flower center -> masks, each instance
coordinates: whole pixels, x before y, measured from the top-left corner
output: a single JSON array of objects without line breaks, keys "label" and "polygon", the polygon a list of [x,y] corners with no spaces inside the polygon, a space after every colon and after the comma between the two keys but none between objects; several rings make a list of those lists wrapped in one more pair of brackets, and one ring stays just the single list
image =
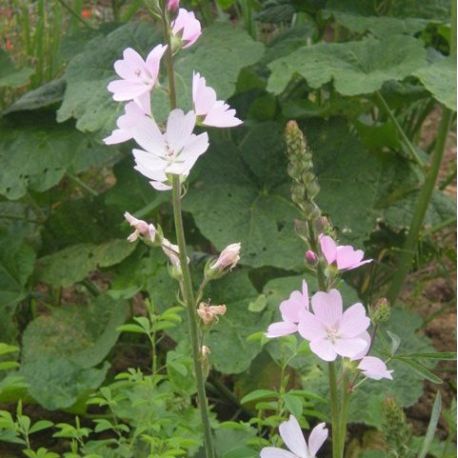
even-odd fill
[{"label": "flower center", "polygon": [[327,331],[327,336],[330,341],[334,344],[339,337],[339,330],[334,327],[328,327],[326,331]]}]

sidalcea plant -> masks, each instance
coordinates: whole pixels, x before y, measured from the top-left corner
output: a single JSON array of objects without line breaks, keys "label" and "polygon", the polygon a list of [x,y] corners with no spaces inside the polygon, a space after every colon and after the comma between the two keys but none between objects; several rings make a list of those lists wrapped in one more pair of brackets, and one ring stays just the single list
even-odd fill
[{"label": "sidalcea plant", "polygon": [[[160,246],[170,262],[170,274],[179,281],[180,297],[188,312],[188,320],[198,397],[204,436],[204,445],[207,458],[214,458],[214,452],[208,404],[205,389],[205,380],[208,367],[207,360],[210,350],[204,343],[204,328],[208,328],[217,317],[225,312],[225,306],[211,306],[200,302],[205,287],[209,281],[220,277],[233,268],[239,260],[240,242],[229,245],[216,260],[210,260],[205,269],[203,282],[196,294],[193,289],[186,247],[181,208],[184,184],[198,158],[208,150],[209,138],[206,132],[194,134],[196,125],[224,128],[237,126],[243,122],[235,116],[235,110],[222,100],[218,100],[215,90],[207,85],[204,77],[195,68],[192,81],[192,96],[193,110],[186,113],[177,106],[175,83],[174,58],[177,53],[193,45],[201,34],[201,25],[194,13],[179,7],[177,0],[162,1],[146,4],[153,16],[161,20],[165,43],[155,46],[144,60],[138,52],[131,48],[124,49],[123,58],[114,63],[114,68],[120,79],[110,82],[108,88],[115,101],[126,102],[125,112],[117,121],[117,128],[103,141],[107,144],[116,144],[133,139],[140,147],[132,150],[135,161],[135,169],[148,179],[153,188],[158,191],[172,191],[172,201],[177,245],[164,238],[162,228],[138,219],[126,212],[124,216],[135,231],[127,238],[132,242],[140,239],[150,246]],[[151,104],[151,95],[159,81],[161,65],[163,58],[166,64],[170,110],[166,126],[158,125],[154,117],[154,108]]]},{"label": "sidalcea plant", "polygon": [[[282,321],[272,323],[265,334],[269,338],[277,338],[297,333],[307,342],[314,355],[328,364],[329,384],[332,430],[332,458],[343,458],[344,454],[348,409],[352,392],[367,379],[392,379],[392,370],[387,369],[386,362],[375,356],[368,356],[375,334],[378,314],[372,314],[372,323],[362,303],[356,303],[344,309],[342,295],[336,287],[339,283],[341,273],[371,263],[372,259],[364,259],[364,252],[349,245],[338,245],[330,235],[331,229],[329,222],[321,216],[321,212],[314,199],[319,190],[316,178],[313,173],[312,157],[306,146],[305,138],[296,123],[289,121],[286,131],[286,143],[289,162],[288,172],[293,180],[292,199],[302,211],[305,220],[297,225],[301,238],[308,244],[304,259],[307,265],[315,273],[320,290],[309,298],[309,287],[304,279],[301,291],[294,291],[279,306]],[[297,420],[293,417],[280,426],[280,434],[291,452],[271,447],[264,448],[261,452],[261,458],[303,457],[312,458],[328,436],[323,424],[319,425],[312,431],[308,447],[303,438]],[[316,428],[320,428],[319,445],[316,446]],[[368,332],[372,324],[372,334]]]}]

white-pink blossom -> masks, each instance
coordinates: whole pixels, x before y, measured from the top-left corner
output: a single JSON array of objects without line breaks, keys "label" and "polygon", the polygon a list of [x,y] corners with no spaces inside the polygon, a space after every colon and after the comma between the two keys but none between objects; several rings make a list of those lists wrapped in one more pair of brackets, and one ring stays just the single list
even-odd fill
[{"label": "white-pink blossom", "polygon": [[209,126],[222,128],[227,127],[234,127],[242,124],[242,121],[235,116],[236,111],[223,101],[217,100],[217,96],[214,89],[206,85],[206,80],[198,73],[194,73],[193,78],[192,91],[194,107],[197,116],[202,117],[202,124]]},{"label": "white-pink blossom", "polygon": [[186,114],[180,109],[175,109],[170,112],[167,123],[166,130],[163,134],[154,120],[146,117],[139,122],[132,132],[135,140],[144,150],[134,149],[133,153],[136,164],[135,169],[151,180],[152,186],[159,190],[167,190],[171,188],[168,175],[178,175],[182,177],[186,177],[197,160],[209,147],[208,134],[204,133],[197,135],[193,134],[196,118],[195,112],[191,111]]},{"label": "white-pink blossom", "polygon": [[370,322],[364,307],[360,302],[350,306],[344,313],[341,294],[338,290],[333,289],[328,292],[316,292],[311,301],[313,313],[309,311],[304,311],[301,316],[298,327],[298,331],[302,337],[310,341],[310,348],[317,356],[326,361],[334,361],[338,355],[345,357],[353,358],[365,350],[368,346],[365,334]]},{"label": "white-pink blossom", "polygon": [[125,109],[125,113],[118,118],[116,123],[117,125],[117,129],[113,130],[110,136],[103,139],[103,142],[108,145],[121,143],[129,140],[133,138],[133,134],[132,130],[141,120],[143,118],[147,116],[143,109],[136,103],[132,101],[126,104]]},{"label": "white-pink blossom", "polygon": [[241,243],[233,243],[224,248],[224,249],[220,254],[218,258],[215,262],[211,264],[210,269],[216,271],[221,271],[225,269],[230,269],[234,268],[240,259],[240,255]]},{"label": "white-pink blossom", "polygon": [[122,79],[110,82],[107,87],[109,91],[113,93],[113,99],[116,101],[124,101],[133,100],[142,108],[145,113],[151,114],[150,101],[150,94],[157,81],[158,77],[161,59],[167,47],[162,45],[157,45],[148,55],[145,61],[138,52],[131,48],[124,49],[123,58],[115,62],[114,67],[116,72]]},{"label": "white-pink blossom", "polygon": [[364,254],[363,250],[355,250],[353,246],[347,245],[338,246],[334,240],[330,237],[322,234],[319,236],[320,248],[328,264],[335,264],[339,270],[349,270],[357,268],[367,263],[372,262],[372,259],[363,260]]},{"label": "white-pink blossom", "polygon": [[362,358],[358,366],[358,367],[366,377],[372,379],[376,380],[380,380],[384,378],[392,380],[393,379],[392,375],[393,371],[388,369],[384,361],[379,358],[372,356],[367,356]]},{"label": "white-pink blossom", "polygon": [[302,313],[309,310],[309,300],[307,283],[303,280],[302,285],[302,291],[293,291],[290,295],[288,299],[281,302],[279,307],[283,321],[273,323],[267,328],[266,337],[271,338],[275,338],[295,333],[298,329],[298,324],[302,315]]},{"label": "white-pink blossom", "polygon": [[279,430],[283,441],[290,451],[274,447],[266,447],[261,450],[260,458],[316,458],[317,453],[327,439],[329,433],[325,423],[321,423],[314,427],[310,434],[308,442],[305,439],[297,419],[292,414],[288,421],[281,423]]},{"label": "white-pink blossom", "polygon": [[124,212],[124,218],[129,222],[130,226],[134,228],[134,232],[126,239],[130,242],[135,242],[140,236],[149,241],[154,242],[155,237],[156,233],[156,229],[153,224],[149,224],[142,220],[136,218],[128,212]]},{"label": "white-pink blossom", "polygon": [[183,43],[183,48],[186,48],[190,46],[195,43],[201,34],[201,24],[196,18],[194,13],[190,12],[183,8],[179,8],[178,14],[176,18],[172,24],[172,31],[174,35],[180,39]]}]

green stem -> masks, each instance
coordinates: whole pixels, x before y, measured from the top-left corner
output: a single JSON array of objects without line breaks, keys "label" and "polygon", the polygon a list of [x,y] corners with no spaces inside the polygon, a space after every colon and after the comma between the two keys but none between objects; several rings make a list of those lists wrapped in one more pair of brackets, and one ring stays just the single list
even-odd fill
[{"label": "green stem", "polygon": [[415,249],[426,212],[430,203],[445,149],[445,145],[449,128],[452,118],[452,111],[444,107],[442,116],[436,141],[436,146],[431,158],[431,164],[424,183],[419,193],[415,206],[414,212],[407,237],[400,257],[398,270],[391,284],[387,297],[391,304],[394,304],[400,292],[405,279],[411,267],[413,257],[415,253]]},{"label": "green stem", "polygon": [[342,388],[342,404],[340,412],[340,430],[339,434],[340,440],[340,450],[341,456],[338,458],[343,458],[344,455],[346,438],[347,428],[348,412],[350,401],[351,396],[350,387],[348,382],[348,378],[345,373],[343,377]]},{"label": "green stem", "polygon": [[[309,221],[308,222],[309,237],[308,239],[311,249],[317,256],[319,252],[317,238],[313,226],[313,222]],[[326,277],[323,268],[322,263],[319,261],[317,265],[317,275],[318,285],[321,291],[327,291],[327,286]]]},{"label": "green stem", "polygon": [[381,93],[377,90],[376,95],[386,113],[393,122],[395,126],[411,156],[411,160],[417,163],[421,168],[423,170],[425,166],[424,162],[418,154],[415,147],[412,143],[408,137],[384,98]]},{"label": "green stem", "polygon": [[[186,249],[186,244],[183,224],[181,202],[181,188],[180,177],[177,175],[173,175],[172,185],[173,213],[177,242],[179,249],[179,256],[182,275],[182,286],[183,298],[186,305],[191,343],[198,398],[198,403],[201,415],[204,435],[204,445],[207,458],[214,458],[214,453],[207,398],[205,388],[205,379],[201,362],[201,357],[197,317],[195,305],[195,300],[190,270],[188,265]],[[166,7],[163,4],[162,11],[162,20],[165,40],[168,46],[166,53],[166,62],[169,86],[169,91],[170,109],[175,109],[177,105],[174,67],[169,24]]]},{"label": "green stem", "polygon": [[337,386],[336,373],[335,362],[329,362],[328,367],[329,384],[330,392],[331,415],[332,433],[332,458],[341,458],[339,432],[339,410],[338,401]]}]

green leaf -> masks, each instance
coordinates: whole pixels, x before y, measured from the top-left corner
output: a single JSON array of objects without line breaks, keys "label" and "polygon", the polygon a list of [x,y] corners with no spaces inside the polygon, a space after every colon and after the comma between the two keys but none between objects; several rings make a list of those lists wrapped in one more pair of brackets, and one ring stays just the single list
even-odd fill
[{"label": "green leaf", "polygon": [[116,329],[124,322],[127,312],[127,303],[120,301],[116,302],[105,296],[99,296],[90,306],[70,306],[54,309],[52,314],[38,317],[29,324],[23,335],[23,349],[20,373],[29,385],[29,394],[44,407],[51,410],[67,408],[101,384],[109,367],[106,363],[100,368],[94,368],[103,360],[117,340],[119,334]]},{"label": "green leaf", "polygon": [[426,433],[423,443],[422,448],[417,458],[425,458],[427,455],[432,443],[438,424],[442,408],[442,404],[441,395],[439,391],[436,394],[436,395],[432,410],[430,419]]},{"label": "green leaf", "polygon": [[[26,285],[29,278],[33,271],[36,257],[34,250],[26,244],[16,235],[0,236],[0,296],[1,312],[5,311],[6,306],[10,308],[25,297],[27,293]],[[4,326],[0,324],[0,331]]]},{"label": "green leaf", "polygon": [[132,253],[135,248],[135,244],[130,243],[125,240],[112,240],[100,245],[90,244],[82,244],[74,245],[52,254],[39,259],[37,265],[37,279],[52,285],[66,287],[84,279],[89,273],[99,268],[108,267],[117,264]]},{"label": "green leaf", "polygon": [[51,427],[55,424],[54,423],[50,421],[46,420],[40,420],[33,424],[29,431],[30,434],[38,432]]},{"label": "green leaf", "polygon": [[263,399],[278,399],[278,394],[276,391],[272,390],[263,389],[259,389],[254,391],[253,391],[244,396],[243,397],[240,401],[241,404],[245,404],[250,402],[257,401]]},{"label": "green leaf", "polygon": [[289,198],[289,181],[286,175],[286,161],[280,125],[273,123],[264,123],[256,125],[245,134],[238,148],[233,142],[211,142],[210,149],[198,164],[201,172],[196,181],[191,185],[183,204],[185,210],[191,212],[200,231],[220,250],[235,240],[242,242],[241,263],[255,267],[268,265],[289,269],[298,269],[303,260],[296,254],[303,250],[303,242],[295,235],[293,224],[295,219],[301,216]]},{"label": "green leaf", "polygon": [[65,79],[60,78],[49,82],[31,91],[25,93],[4,111],[3,114],[5,114],[22,111],[36,110],[50,106],[62,101],[65,88]]},{"label": "green leaf", "polygon": [[441,384],[443,383],[442,379],[437,376],[422,364],[417,361],[413,360],[409,358],[396,357],[396,360],[403,364],[409,366],[420,375],[431,382],[437,384]]},{"label": "green leaf", "polygon": [[288,393],[284,395],[284,398],[285,406],[288,411],[297,418],[301,418],[302,417],[303,409],[303,403],[301,398],[292,394]]},{"label": "green leaf", "polygon": [[[150,23],[138,22],[124,25],[104,37],[97,37],[88,44],[82,53],[76,56],[70,61],[65,74],[67,85],[63,103],[58,112],[58,121],[64,121],[72,117],[77,119],[77,128],[83,131],[109,130],[114,127],[114,120],[122,107],[111,100],[111,95],[106,88],[109,81],[117,79],[113,67],[114,61],[120,58],[124,49],[131,46],[145,56],[153,46],[162,41],[162,34],[159,28],[153,28]],[[246,32],[226,24],[216,24],[205,29],[201,38],[190,50],[183,51],[176,60],[178,102],[183,108],[190,107],[191,84],[193,70],[200,72],[214,88],[221,99],[225,99],[233,94],[239,70],[255,62],[262,56],[263,45],[252,40]],[[162,120],[169,109],[167,97],[163,89],[157,89],[153,95],[153,104],[155,116]]]},{"label": "green leaf", "polygon": [[441,360],[447,360],[452,361],[456,360],[457,356],[457,352],[431,352],[427,353],[420,353],[402,354],[398,354],[397,357],[405,359],[412,358],[426,359]]},{"label": "green leaf", "polygon": [[16,69],[14,65],[7,52],[0,49],[0,88],[5,87],[13,87],[13,88],[22,86],[28,83],[31,75],[34,73],[34,69],[29,67],[24,67],[20,69]]},{"label": "green leaf", "polygon": [[[105,146],[95,144],[94,139],[89,136],[81,134],[69,125],[58,125],[44,118],[38,127],[28,124],[12,127],[1,125],[0,142],[0,194],[11,200],[15,200],[24,196],[29,190],[43,192],[58,184],[68,170],[79,172],[98,162],[97,158],[103,157],[105,160],[113,154],[113,150]],[[86,164],[81,163],[84,156]]]},{"label": "green leaf", "polygon": [[414,17],[401,18],[384,16],[366,16],[337,11],[329,11],[337,22],[349,30],[361,34],[367,31],[382,39],[387,36],[399,34],[414,35],[426,28],[430,21],[425,19]]},{"label": "green leaf", "polygon": [[456,96],[457,90],[456,83],[457,79],[456,66],[456,61],[449,57],[436,61],[429,65],[420,68],[415,71],[414,75],[419,78],[421,82],[430,93],[440,102],[452,111],[456,111]]},{"label": "green leaf", "polygon": [[386,37],[382,40],[367,38],[361,41],[341,43],[323,43],[301,48],[286,56],[273,61],[269,66],[271,73],[268,84],[268,90],[277,94],[283,91],[292,77],[298,74],[303,77],[312,88],[318,88],[324,84],[333,81],[335,89],[343,95],[351,96],[355,95],[368,94],[380,89],[385,82],[393,80],[402,80],[426,64],[426,52],[419,40],[406,36],[395,35]]}]

